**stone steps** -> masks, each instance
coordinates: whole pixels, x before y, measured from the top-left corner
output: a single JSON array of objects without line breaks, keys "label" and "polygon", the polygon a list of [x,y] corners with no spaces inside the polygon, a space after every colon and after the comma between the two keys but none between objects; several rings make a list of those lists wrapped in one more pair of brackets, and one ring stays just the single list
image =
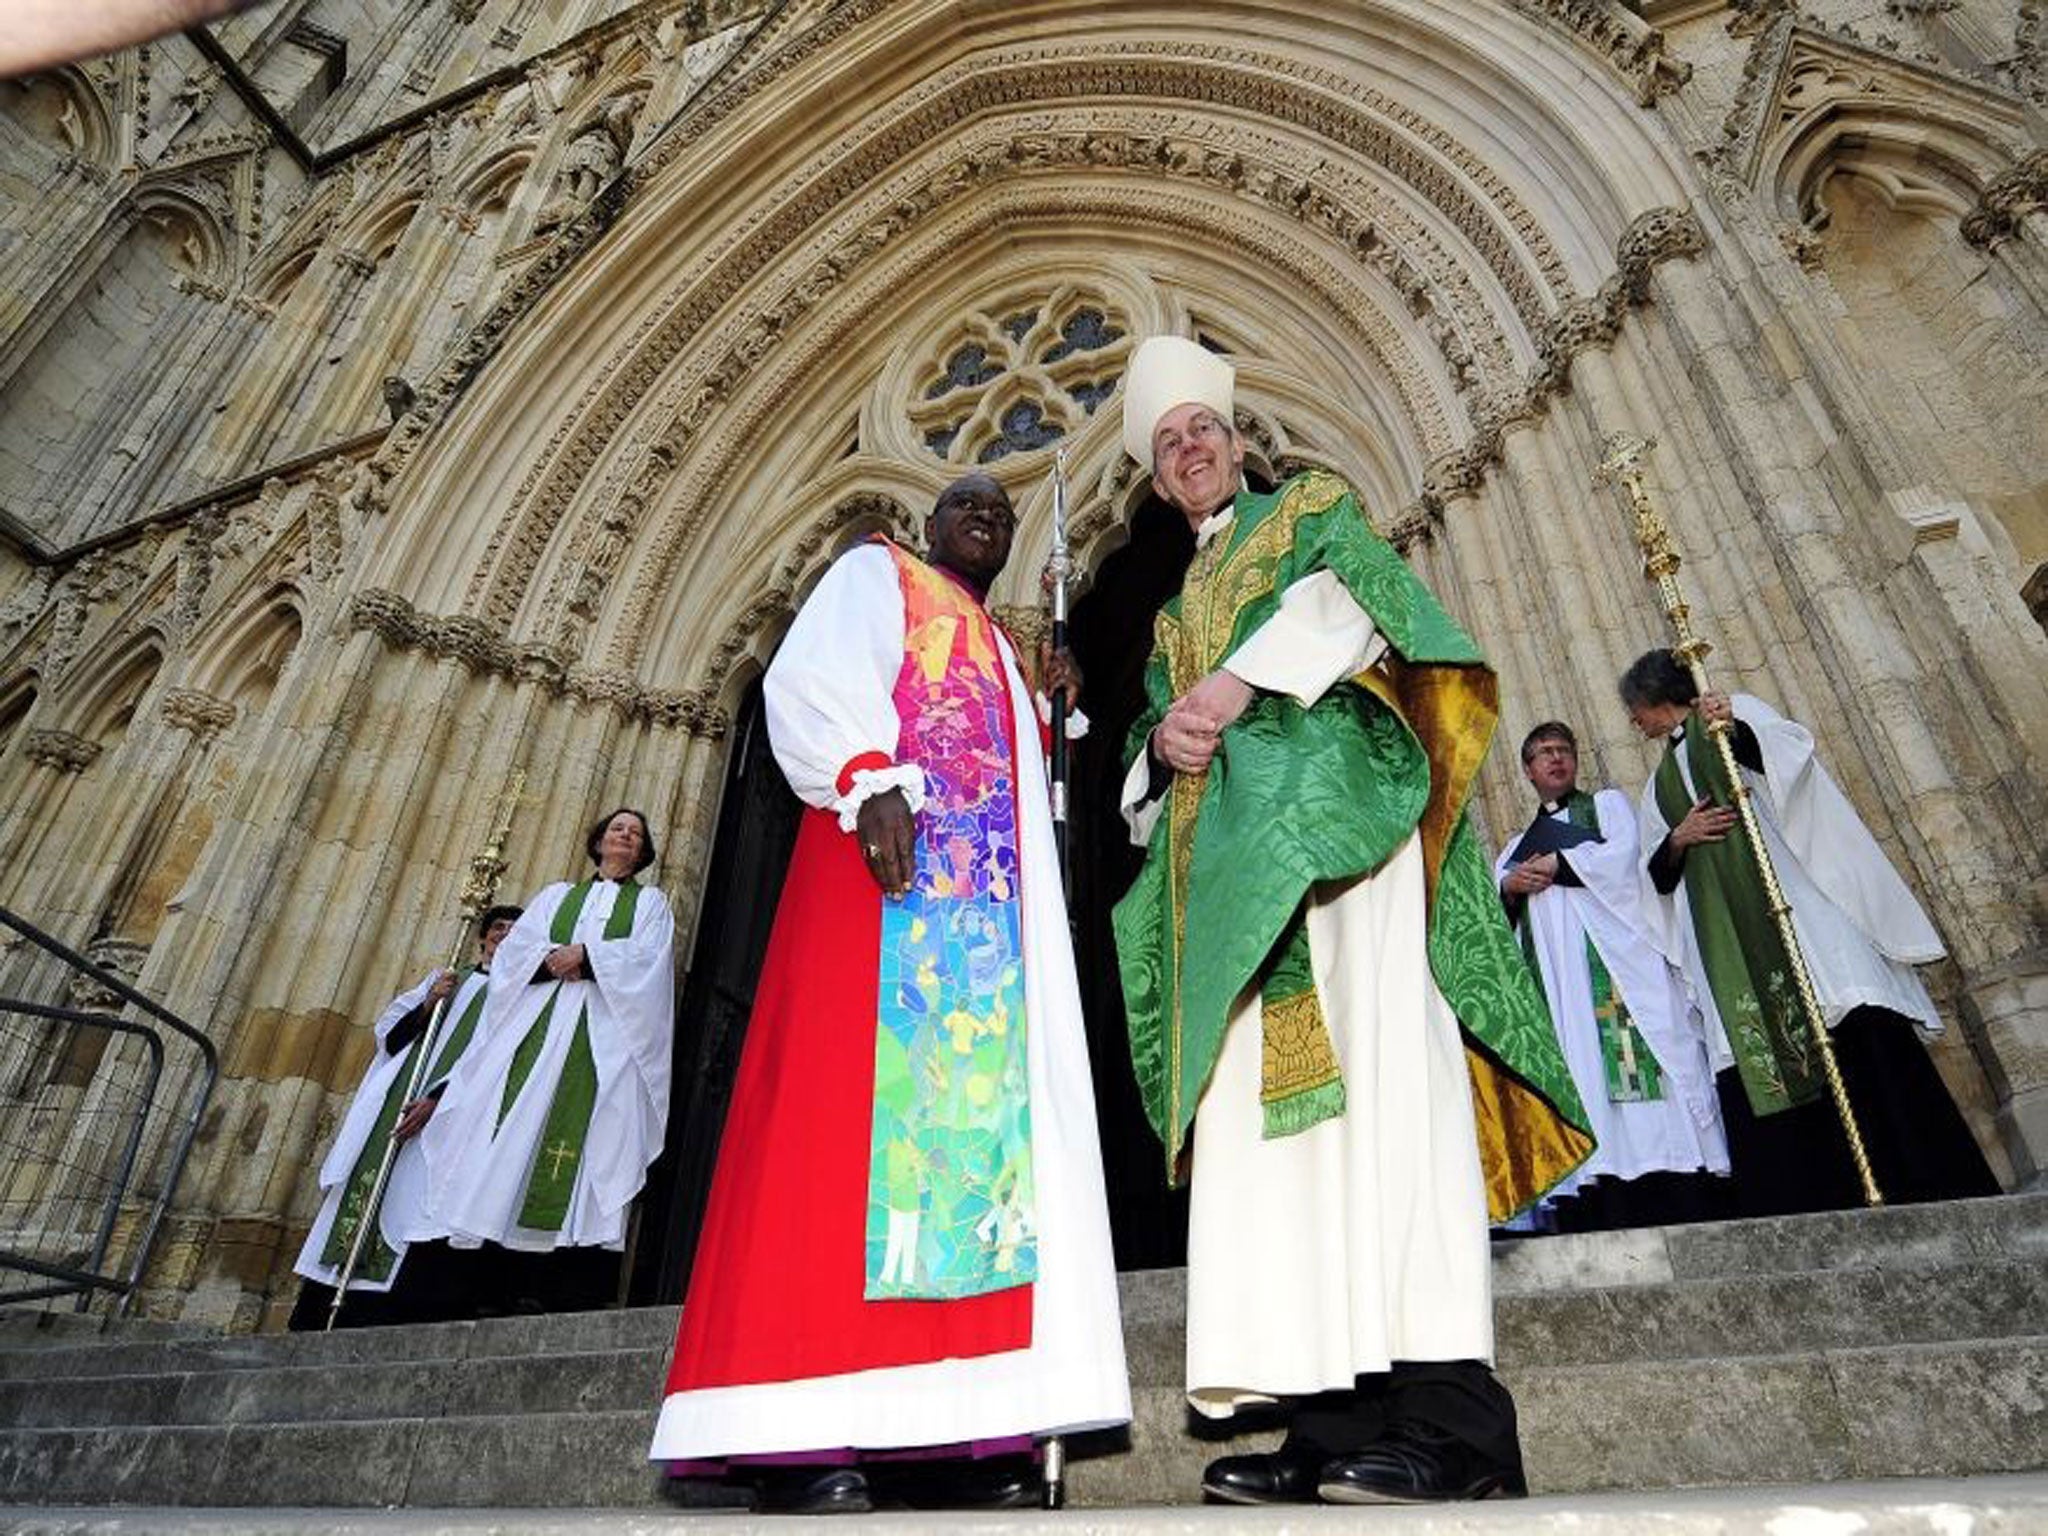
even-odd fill
[{"label": "stone steps", "polygon": [[[1993,1341],[1578,1367],[1537,1367],[1504,1373],[1519,1402],[1530,1481],[1537,1490],[1666,1487],[1915,1474],[1952,1475],[2048,1466],[2048,1336]],[[230,1411],[207,1423],[15,1428],[0,1435],[0,1500],[195,1503],[658,1506],[665,1498],[660,1478],[641,1460],[653,1426],[652,1388],[643,1384],[630,1405],[533,1412],[236,1419]],[[1129,1438],[1090,1448],[1131,1452],[1077,1458],[1071,1473],[1076,1504],[1166,1503],[1189,1497],[1210,1456],[1271,1443],[1271,1430],[1214,1442],[1192,1438],[1177,1387],[1139,1388]]]},{"label": "stone steps", "polygon": [[[2016,1536],[2048,1529],[2048,1476],[2016,1475],[1966,1479],[1895,1479],[1879,1482],[1589,1494],[1445,1507],[1349,1509],[1341,1508],[1143,1507],[1081,1513],[1024,1511],[985,1515],[877,1513],[858,1522],[864,1536],[947,1536],[964,1530],[983,1536],[1293,1536],[1303,1533],[1395,1532],[1400,1536],[1600,1536],[1727,1536],[1739,1532],[1873,1536]],[[184,1508],[0,1508],[0,1527],[19,1536],[763,1536],[796,1528],[790,1520],[670,1511],[556,1510],[500,1507],[372,1510]]]},{"label": "stone steps", "polygon": [[[1501,1368],[1519,1401],[1531,1484],[1539,1491],[1734,1485],[1901,1475],[1949,1476],[2048,1467],[2048,1227],[2048,1198],[2009,1198],[1961,1204],[1500,1244],[1496,1257]],[[0,1501],[24,1504],[520,1506],[657,1511],[679,1493],[643,1461],[676,1309],[653,1309],[266,1338],[95,1337],[87,1343],[0,1344]],[[1272,1443],[1273,1430],[1197,1439],[1180,1390],[1183,1274],[1159,1272],[1122,1277],[1136,1416],[1129,1432],[1076,1445],[1074,1502],[1099,1507],[1189,1501],[1209,1457]]]},{"label": "stone steps", "polygon": [[[644,1405],[658,1389],[674,1328],[673,1307],[555,1319],[409,1330],[361,1330],[327,1336],[194,1341],[70,1352],[36,1351],[34,1360],[0,1359],[0,1423],[22,1428],[292,1422],[331,1417],[334,1403],[355,1404],[359,1417],[586,1411]],[[1827,1271],[1503,1296],[1497,1306],[1498,1358],[1503,1369],[1780,1353],[1801,1350],[1998,1338],[2035,1332],[2048,1324],[2048,1264],[2022,1261],[1933,1269]],[[1183,1326],[1176,1317],[1141,1314],[1127,1325],[1127,1350],[1134,1384],[1172,1386],[1180,1380]]]}]

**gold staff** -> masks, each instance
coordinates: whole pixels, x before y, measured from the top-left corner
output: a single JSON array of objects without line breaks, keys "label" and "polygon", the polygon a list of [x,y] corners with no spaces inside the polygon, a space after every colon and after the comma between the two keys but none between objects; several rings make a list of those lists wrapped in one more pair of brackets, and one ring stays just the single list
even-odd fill
[{"label": "gold staff", "polygon": [[[1706,720],[1705,729],[1715,746],[1734,793],[1736,807],[1756,863],[1767,901],[1792,968],[1800,999],[1868,1206],[1877,1207],[1885,1202],[1874,1177],[1791,914],[1791,910],[1765,844],[1750,791],[1734,756],[1732,720]],[[1629,499],[1636,539],[1643,553],[1645,576],[1655,582],[1676,639],[1672,652],[1688,667],[1699,696],[1709,692],[1703,661],[1712,646],[1694,632],[1677,574],[1681,564],[1669,526],[1653,504],[1644,484],[1642,461],[1657,442],[1628,433],[1614,433],[1603,442],[1603,458],[1594,479],[1595,486],[1620,485]]]},{"label": "gold staff", "polygon": [[[465,954],[477,922],[492,903],[506,866],[503,854],[525,777],[524,769],[515,769],[501,796],[486,846],[471,859],[469,874],[460,897],[463,920],[446,969],[454,971]],[[378,1215],[400,1144],[396,1134],[387,1137],[376,1175],[358,1218],[347,1256],[338,1274],[325,1331],[334,1327],[370,1235],[377,1230]],[[438,1000],[416,1050],[401,1103],[410,1104],[420,1095],[453,994]]]}]

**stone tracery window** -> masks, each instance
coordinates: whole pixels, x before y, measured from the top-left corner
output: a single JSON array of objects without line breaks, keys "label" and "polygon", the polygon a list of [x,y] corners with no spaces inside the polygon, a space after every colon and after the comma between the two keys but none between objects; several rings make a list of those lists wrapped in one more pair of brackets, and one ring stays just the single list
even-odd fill
[{"label": "stone tracery window", "polygon": [[1079,428],[1116,390],[1131,343],[1128,322],[1116,306],[1092,294],[1063,289],[1037,302],[992,304],[968,315],[932,353],[907,412],[918,439],[933,456],[952,464],[985,464],[1046,448]]}]

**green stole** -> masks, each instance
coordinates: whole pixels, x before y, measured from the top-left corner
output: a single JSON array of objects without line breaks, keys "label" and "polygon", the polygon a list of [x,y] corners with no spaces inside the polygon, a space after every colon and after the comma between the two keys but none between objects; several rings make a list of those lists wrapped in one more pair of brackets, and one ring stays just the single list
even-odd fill
[{"label": "green stole", "polygon": [[[1305,914],[1315,888],[1372,874],[1413,835],[1420,835],[1428,903],[1426,963],[1463,1027],[1490,1208],[1501,1219],[1529,1205],[1588,1155],[1593,1142],[1541,996],[1520,957],[1464,809],[1497,720],[1497,684],[1473,643],[1372,528],[1349,488],[1329,474],[1309,473],[1269,495],[1239,494],[1232,523],[1194,558],[1180,595],[1159,612],[1145,681],[1149,706],[1132,728],[1130,753],[1140,752],[1165,710],[1278,610],[1291,583],[1324,568],[1336,574],[1394,648],[1382,665],[1339,682],[1307,708],[1288,696],[1257,693],[1203,775],[1175,775],[1138,878],[1113,915],[1134,1067],[1145,1112],[1164,1143],[1169,1180],[1177,1180],[1179,1156],[1218,1057],[1234,1001],[1253,983],[1261,996],[1263,1125],[1267,1135],[1293,1134],[1345,1110],[1344,1081],[1314,984]],[[1424,955],[1402,955],[1391,963],[1425,964]]]},{"label": "green stole", "polygon": [[[580,1168],[599,1085],[589,1034],[586,1004],[579,1009],[575,1030],[534,1155],[517,1225],[539,1231],[560,1232]],[[516,1102],[544,1045],[562,983],[556,979],[543,1006],[516,1049],[509,1068],[498,1117],[499,1127]],[[560,904],[549,929],[553,946],[571,944],[581,912],[595,882],[587,880],[574,885]],[[601,936],[607,941],[630,936],[640,887],[630,877],[622,881]]]},{"label": "green stole", "polygon": [[[1637,1028],[1621,994],[1589,934],[1584,938],[1598,1039],[1602,1054],[1604,1079],[1608,1101],[1615,1103],[1657,1101],[1664,1098],[1659,1063]],[[1564,803],[1572,825],[1600,834],[1595,797],[1575,788]],[[1541,984],[1542,972],[1526,904],[1519,925],[1520,942],[1528,967]]]},{"label": "green stole", "polygon": [[[427,1038],[424,1031],[407,1049],[404,1064],[391,1081],[370,1133],[345,1182],[342,1200],[321,1253],[321,1263],[338,1267],[343,1264],[362,1218],[389,1139],[405,1103],[405,1092]],[[444,1043],[424,1084],[431,1084],[444,1079],[472,1040],[489,988],[479,986]],[[399,1256],[374,1230],[353,1275],[381,1282],[390,1276]],[[474,967],[458,976],[457,991],[475,972]]]},{"label": "green stole", "polygon": [[[1758,876],[1758,863],[1746,828],[1741,823],[1721,842],[1696,844],[1684,851],[1683,880],[1696,945],[1749,1101],[1756,1114],[1770,1114],[1819,1098],[1824,1088],[1823,1072],[1805,1018],[1791,963]],[[1718,806],[1733,806],[1734,797],[1723,762],[1696,711],[1686,727],[1682,744],[1693,785]],[[1693,804],[1678,763],[1679,744],[1669,743],[1652,782],[1658,807],[1666,823],[1675,828]]]}]

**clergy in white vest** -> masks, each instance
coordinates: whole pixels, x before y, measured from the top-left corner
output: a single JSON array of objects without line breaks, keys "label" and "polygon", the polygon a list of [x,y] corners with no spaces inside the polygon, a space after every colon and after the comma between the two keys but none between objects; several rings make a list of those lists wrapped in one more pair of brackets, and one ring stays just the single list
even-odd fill
[{"label": "clergy in white vest", "polygon": [[1635,807],[1619,790],[1581,790],[1576,735],[1560,720],[1532,728],[1521,746],[1522,768],[1540,802],[1534,818],[1499,854],[1494,874],[1525,957],[1543,989],[1561,1044],[1597,1140],[1596,1152],[1546,1198],[1554,1220],[1567,1231],[1704,1219],[1718,1214],[1729,1159],[1701,1024],[1679,974],[1653,938],[1655,925],[1644,913]]},{"label": "clergy in white vest", "polygon": [[464,1058],[421,1140],[429,1167],[431,1217],[459,1248],[491,1243],[516,1251],[545,1252],[567,1248],[623,1249],[629,1210],[662,1143],[669,1093],[674,987],[672,915],[660,888],[636,879],[656,858],[653,837],[641,813],[621,808],[593,826],[585,847],[597,869],[590,879],[552,884],[534,896],[499,951],[485,1012],[483,1041]]},{"label": "clergy in white vest", "polygon": [[[517,906],[495,906],[480,919],[478,964],[459,973],[439,969],[391,1001],[374,1023],[375,1051],[318,1175],[324,1198],[294,1270],[313,1285],[303,1292],[290,1322],[293,1329],[324,1327],[332,1296],[391,1139],[400,1143],[378,1210],[377,1231],[365,1244],[350,1278],[351,1299],[340,1320],[361,1323],[407,1320],[437,1310],[431,1297],[423,1307],[365,1304],[362,1297],[387,1297],[397,1285],[411,1243],[447,1235],[426,1215],[426,1164],[413,1139],[432,1117],[448,1078],[478,1036],[494,953],[522,913]],[[432,1055],[415,1097],[406,1098],[423,1048]]]},{"label": "clergy in white vest", "polygon": [[1818,758],[1813,733],[1752,696],[1699,693],[1689,669],[1668,649],[1638,657],[1621,679],[1619,693],[1632,725],[1665,748],[1638,805],[1645,903],[1659,945],[1679,961],[1703,1013],[1731,1157],[1737,1215],[1764,1215],[1858,1205],[1863,1196],[1794,980],[1793,965],[1771,914],[1709,724],[1727,722],[1737,771],[1747,785],[1880,1190],[1892,1202],[1996,1194],[1998,1184],[1923,1046],[1944,1024],[1914,966],[1940,959],[1945,949],[1930,920]]}]

